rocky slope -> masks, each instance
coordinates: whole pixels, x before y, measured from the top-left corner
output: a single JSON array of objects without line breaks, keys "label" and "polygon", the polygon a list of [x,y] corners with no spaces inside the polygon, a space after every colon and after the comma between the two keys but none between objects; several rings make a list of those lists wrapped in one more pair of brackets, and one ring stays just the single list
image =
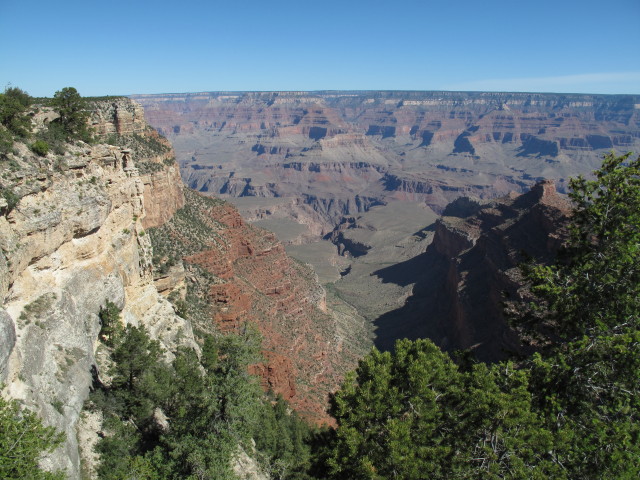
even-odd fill
[{"label": "rocky slope", "polygon": [[523,193],[540,178],[554,178],[559,191],[565,190],[567,177],[592,171],[601,162],[602,154],[612,149],[620,151],[637,150],[640,146],[640,99],[636,96],[439,92],[225,92],[133,96],[143,104],[150,123],[173,142],[185,183],[196,189],[230,197],[252,197],[260,200],[244,209],[250,218],[289,217],[309,227],[294,243],[327,233],[346,216],[352,216],[391,200],[424,202],[438,213],[457,196],[492,198],[514,191]]},{"label": "rocky slope", "polygon": [[207,316],[197,322],[204,330],[213,321],[219,331],[236,333],[254,325],[262,336],[264,362],[253,367],[254,372],[262,377],[264,387],[280,394],[307,418],[322,423],[330,420],[326,413],[327,395],[336,389],[346,370],[352,368],[363,352],[353,346],[359,344],[350,340],[363,327],[353,324],[353,318],[327,309],[325,290],[318,284],[316,274],[308,267],[288,257],[282,245],[272,233],[248,225],[233,206],[222,201],[201,196],[192,191],[186,191],[187,203],[172,219],[160,228],[149,230],[161,266],[156,272],[156,283],[170,295],[179,294],[184,277],[190,283],[198,282],[201,293],[200,299],[186,298],[188,305],[200,301]]},{"label": "rocky slope", "polygon": [[547,181],[538,184],[525,194],[519,195],[513,194],[493,201],[482,203],[461,199],[447,208],[443,217],[436,222],[433,240],[424,253],[402,263],[375,272],[383,281],[394,283],[415,283],[411,297],[404,306],[378,318],[378,345],[387,349],[391,340],[406,336],[410,338],[430,337],[447,350],[470,349],[482,360],[490,361],[502,358],[507,351],[519,352],[522,348],[516,335],[507,325],[503,312],[503,304],[506,299],[520,297],[524,292],[519,265],[529,257],[544,263],[552,260],[562,243],[562,229],[570,210],[567,198],[557,193],[553,182]]},{"label": "rocky slope", "polygon": [[[153,284],[150,242],[143,229],[171,216],[184,200],[178,172],[170,146],[145,124],[141,107],[126,99],[103,103],[92,121],[103,138],[114,133],[135,137],[136,145],[127,148],[108,144],[88,145],[81,142],[66,146],[66,153],[37,157],[24,144],[14,143],[14,151],[0,164],[2,193],[12,201],[0,203],[0,295],[2,302],[0,313],[0,378],[6,386],[6,394],[21,401],[40,415],[46,423],[66,433],[66,444],[44,461],[48,467],[66,469],[70,478],[80,478],[80,466],[77,431],[82,408],[94,376],[100,376],[98,341],[100,308],[109,300],[121,308],[124,322],[143,325],[168,349],[183,344],[195,347],[191,325],[176,314],[171,304],[160,295]],[[154,165],[149,173],[141,174],[137,167],[142,164]]]}]

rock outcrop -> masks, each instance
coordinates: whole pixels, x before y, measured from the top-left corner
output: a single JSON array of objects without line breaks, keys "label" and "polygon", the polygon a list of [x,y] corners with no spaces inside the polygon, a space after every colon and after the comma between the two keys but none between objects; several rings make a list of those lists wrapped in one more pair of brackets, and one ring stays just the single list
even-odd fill
[{"label": "rock outcrop", "polygon": [[140,134],[144,134],[148,129],[148,125],[145,118],[143,109],[139,103],[133,103],[124,98],[117,98],[111,101],[101,101],[93,103],[91,123],[92,127],[97,134],[102,137],[113,134],[123,135]]},{"label": "rock outcrop", "polygon": [[416,283],[412,295],[403,307],[378,318],[378,345],[383,348],[390,348],[394,339],[406,336],[411,338],[430,337],[447,350],[472,349],[479,359],[491,361],[502,358],[507,351],[520,352],[522,347],[517,336],[507,325],[503,311],[503,304],[506,298],[518,298],[523,284],[519,265],[529,257],[541,262],[550,262],[562,245],[563,227],[570,211],[568,199],[557,193],[553,181],[546,181],[536,185],[527,193],[520,195],[514,194],[483,204],[467,201],[466,210],[460,204],[447,210],[460,216],[443,217],[436,222],[433,241],[424,253],[406,262],[375,272],[379,277],[393,281],[402,278],[409,283],[412,278]]},{"label": "rock outcrop", "polygon": [[[109,300],[122,309],[121,318],[127,323],[145,325],[151,334],[169,349],[183,344],[195,347],[191,325],[175,313],[172,305],[157,292],[152,279],[151,245],[143,226],[157,224],[171,216],[184,201],[175,163],[169,162],[173,155],[141,155],[142,149],[103,144],[90,145],[80,143],[66,146],[66,154],[37,157],[23,144],[16,144],[17,154],[10,154],[8,162],[3,162],[2,189],[16,199],[15,205],[4,204],[0,218],[0,299],[0,377],[6,385],[6,393],[37,412],[46,423],[67,434],[65,445],[44,460],[45,467],[65,469],[70,478],[80,478],[80,464],[76,431],[81,410],[94,378],[101,374],[96,361],[101,309]],[[102,105],[93,125],[99,133],[135,136],[137,144],[157,145],[157,134],[146,125],[139,105],[125,99]],[[154,163],[153,173],[140,175],[137,165]]]}]

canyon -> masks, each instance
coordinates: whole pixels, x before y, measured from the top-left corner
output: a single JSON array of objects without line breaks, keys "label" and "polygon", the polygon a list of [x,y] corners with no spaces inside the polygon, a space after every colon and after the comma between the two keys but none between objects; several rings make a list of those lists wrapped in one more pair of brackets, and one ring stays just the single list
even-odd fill
[{"label": "canyon", "polygon": [[230,199],[241,198],[238,206],[248,220],[286,218],[302,226],[289,241],[300,244],[331,232],[345,216],[366,212],[372,207],[399,201],[424,203],[438,214],[457,197],[495,198],[513,191],[523,193],[540,179],[554,179],[559,192],[566,191],[568,178],[597,169],[603,154],[613,150],[621,152],[638,150],[640,143],[640,97],[631,95],[603,95],[465,92],[323,91],[315,92],[218,92],[131,96],[143,105],[148,122],[173,143],[184,182],[191,188]]},{"label": "canyon", "polygon": [[[570,207],[564,195],[569,177],[595,169],[606,151],[640,149],[640,99],[632,96],[418,92],[238,92],[134,96],[136,101],[121,98],[93,103],[91,121],[99,142],[67,144],[64,154],[37,155],[20,142],[2,163],[0,209],[0,379],[8,396],[37,412],[46,424],[66,433],[66,444],[42,461],[46,468],[64,468],[73,477],[92,476],[92,446],[100,433],[99,421],[82,407],[95,382],[108,381],[109,350],[99,340],[101,310],[109,300],[119,308],[123,324],[142,325],[165,348],[167,361],[179,346],[200,350],[202,333],[244,333],[253,327],[261,339],[263,360],[251,366],[265,390],[282,395],[300,413],[315,424],[332,423],[326,410],[329,396],[372,345],[389,351],[397,338],[431,338],[446,351],[465,350],[488,362],[526,351],[502,312],[504,298],[526,298],[518,266],[527,257],[550,262],[561,245]],[[46,109],[32,116],[35,130],[54,117]]]},{"label": "canyon", "polygon": [[[203,332],[218,335],[255,327],[260,336],[263,360],[250,367],[268,391],[281,395],[309,420],[318,424],[331,422],[326,410],[328,393],[335,391],[347,370],[353,367],[366,350],[358,345],[358,337],[367,338],[365,321],[349,308],[338,311],[327,305],[325,294],[312,269],[289,258],[275,235],[245,223],[232,205],[184,189],[171,145],[146,123],[141,105],[122,98],[92,103],[91,125],[99,141],[92,145],[79,141],[64,145],[64,153],[36,154],[20,141],[0,164],[0,283],[0,379],[4,394],[37,413],[46,425],[66,434],[63,446],[44,457],[41,463],[45,469],[64,469],[70,478],[94,477],[97,459],[93,448],[102,432],[100,413],[83,409],[90,392],[109,381],[110,353],[100,337],[102,309],[110,302],[119,310],[122,324],[142,326],[165,351],[165,359],[170,362],[178,348],[200,349]],[[34,131],[55,119],[55,112],[39,107],[33,117]],[[236,468],[249,471],[256,468],[254,460],[241,450]],[[162,249],[184,252],[168,261]],[[195,302],[184,310],[185,300]]]},{"label": "canyon", "polygon": [[[482,205],[484,218],[512,207],[483,207],[492,200],[526,193],[540,181],[549,181],[544,190],[566,194],[570,176],[587,175],[599,166],[605,152],[640,151],[640,97],[630,95],[547,94],[532,93],[369,91],[321,91],[313,92],[212,92],[132,96],[144,106],[149,123],[172,142],[184,182],[191,188],[232,202],[248,222],[275,232],[290,255],[313,266],[327,292],[327,301],[350,305],[372,325],[371,342],[383,349],[391,348],[396,338],[429,336],[450,350],[473,348],[482,359],[496,359],[503,348],[518,349],[501,316],[501,290],[514,290],[497,267],[489,277],[497,282],[487,294],[491,305],[485,313],[501,320],[483,326],[463,312],[462,303],[472,286],[461,291],[452,283],[477,274],[456,272],[443,259],[472,258],[467,248],[476,251],[499,221],[474,220],[488,230],[477,229],[454,254],[455,246],[462,241],[456,228],[450,228],[452,210],[467,211],[457,199],[470,198],[465,205]],[[529,249],[525,235],[517,242],[503,246],[512,260],[495,260],[513,275],[518,249]],[[550,215],[525,228],[551,235],[550,225],[563,214],[544,211]],[[546,259],[551,251],[530,247]],[[551,193],[540,196],[543,204]],[[438,287],[452,282],[446,291]]]}]

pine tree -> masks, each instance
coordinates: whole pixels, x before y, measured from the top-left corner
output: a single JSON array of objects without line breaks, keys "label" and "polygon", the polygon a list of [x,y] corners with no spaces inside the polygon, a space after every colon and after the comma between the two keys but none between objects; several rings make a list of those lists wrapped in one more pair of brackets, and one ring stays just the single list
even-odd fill
[{"label": "pine tree", "polygon": [[39,419],[34,413],[20,409],[16,401],[6,401],[0,395],[0,477],[7,480],[18,479],[49,480],[58,480],[64,478],[63,472],[47,472],[40,469],[38,463],[41,455],[52,451],[64,442],[64,435],[55,431],[53,427],[44,427]]}]

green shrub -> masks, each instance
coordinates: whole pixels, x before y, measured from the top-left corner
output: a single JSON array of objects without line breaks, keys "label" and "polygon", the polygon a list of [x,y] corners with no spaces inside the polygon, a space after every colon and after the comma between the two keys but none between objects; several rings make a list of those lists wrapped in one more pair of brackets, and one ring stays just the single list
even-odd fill
[{"label": "green shrub", "polygon": [[78,139],[89,142],[91,141],[91,133],[87,123],[88,119],[88,113],[86,103],[74,87],[66,87],[61,90],[56,92],[50,104],[60,116],[55,122],[61,126],[67,141]]},{"label": "green shrub", "polygon": [[55,293],[48,293],[40,296],[36,299],[28,304],[25,305],[20,315],[20,319],[28,322],[34,320],[42,319],[43,315],[50,309],[57,297]]},{"label": "green shrub", "polygon": [[45,156],[48,154],[49,150],[49,144],[44,141],[40,140],[35,141],[31,146],[31,150],[35,153],[40,156]]},{"label": "green shrub", "polygon": [[107,300],[105,306],[100,308],[99,317],[101,325],[100,336],[107,345],[112,345],[123,328],[120,321],[120,310],[117,305],[109,300]]},{"label": "green shrub", "polygon": [[66,150],[66,135],[62,126],[62,125],[56,122],[52,122],[47,125],[47,129],[38,133],[36,136],[37,139],[47,143],[53,152],[58,155],[63,155]]},{"label": "green shrub", "polygon": [[31,103],[31,97],[24,91],[16,87],[10,87],[5,89],[4,93],[0,95],[0,124],[4,125],[7,129],[15,135],[24,138],[29,136],[31,124],[30,120],[26,113],[28,108]]},{"label": "green shrub", "polygon": [[9,189],[0,189],[0,195],[2,195],[7,203],[7,213],[13,210],[16,206],[20,200],[20,198],[13,190]]},{"label": "green shrub", "polygon": [[154,173],[164,170],[162,164],[154,162],[137,162],[136,165],[140,174],[142,175]]},{"label": "green shrub", "polygon": [[11,150],[14,142],[13,137],[9,131],[2,128],[0,128],[0,155],[4,155],[8,154]]}]

